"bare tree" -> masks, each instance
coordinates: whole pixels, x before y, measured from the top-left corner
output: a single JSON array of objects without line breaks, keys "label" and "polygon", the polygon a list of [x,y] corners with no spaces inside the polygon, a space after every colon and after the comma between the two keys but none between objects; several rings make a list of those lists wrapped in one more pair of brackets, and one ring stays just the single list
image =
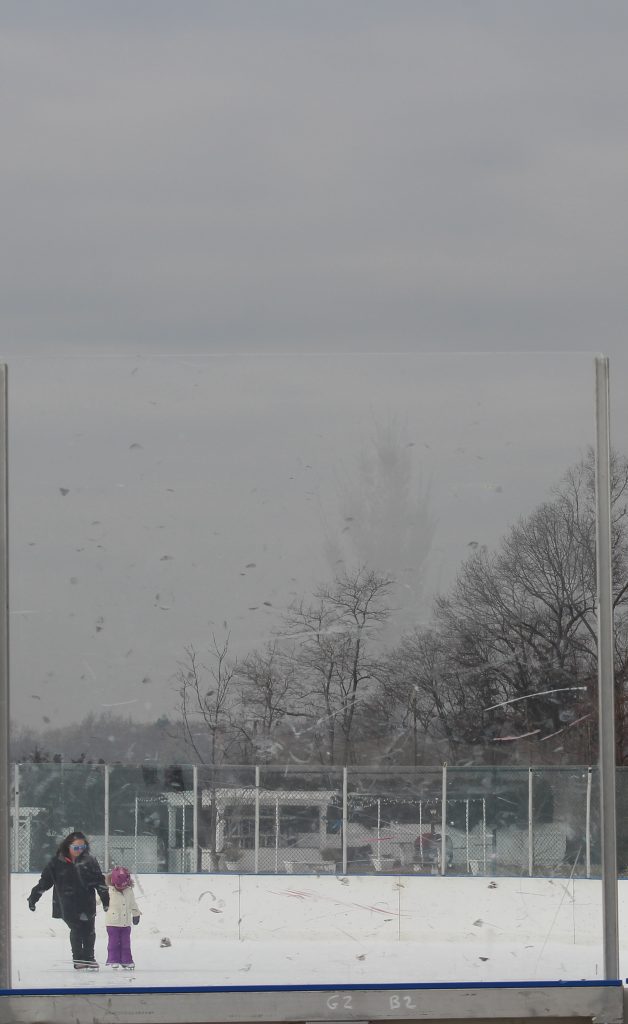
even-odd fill
[{"label": "bare tree", "polygon": [[218,767],[226,761],[231,747],[237,742],[237,732],[233,727],[232,712],[237,699],[236,679],[237,661],[229,658],[229,635],[221,645],[213,634],[209,650],[210,664],[201,661],[195,648],[191,645],[186,648],[185,657],[176,674],[175,683],[179,699],[179,714],[184,737],[199,763],[206,766],[204,777],[206,800],[198,817],[203,831],[202,843],[208,851],[211,871],[218,869],[222,852],[218,847],[219,804],[218,795],[221,779]]},{"label": "bare tree", "polygon": [[363,567],[354,571],[338,574],[330,585],[321,586],[316,590],[311,605],[301,601],[293,604],[286,614],[284,635],[293,640],[292,657],[304,683],[303,695],[310,702],[309,724],[303,735],[304,740],[307,733],[322,762],[331,764],[348,762],[351,756],[352,731],[357,707],[375,683],[375,659],[371,649],[390,613],[389,599],[393,580],[385,575]]},{"label": "bare tree", "polygon": [[302,693],[297,678],[297,668],[293,659],[287,658],[278,640],[272,640],[261,651],[255,651],[245,657],[236,671],[240,685],[238,708],[238,727],[245,739],[247,756],[245,760],[262,761],[277,761],[284,757],[293,730],[287,727],[288,720],[303,721],[304,713],[301,704]]},{"label": "bare tree", "polygon": [[[546,740],[577,747],[580,727],[592,718],[596,659],[595,580],[595,516],[592,455],[567,472],[549,500],[511,528],[496,553],[479,549],[463,564],[450,594],[436,602],[437,627],[447,645],[450,681],[454,669],[469,693],[475,719],[491,742],[500,743],[526,739],[535,744],[535,757],[546,757]],[[618,685],[623,686],[627,661],[625,615],[627,595],[626,504],[628,469],[625,459],[613,459],[613,549]]]},{"label": "bare tree", "polygon": [[200,660],[197,650],[191,645],[185,648],[185,659],[179,667],[175,677],[179,703],[178,709],[185,738],[200,763],[214,765],[223,760],[231,739],[232,707],[236,699],[235,682],[237,662],[230,660],[228,654],[229,636],[220,645],[213,634],[209,653],[214,662],[208,666]]}]

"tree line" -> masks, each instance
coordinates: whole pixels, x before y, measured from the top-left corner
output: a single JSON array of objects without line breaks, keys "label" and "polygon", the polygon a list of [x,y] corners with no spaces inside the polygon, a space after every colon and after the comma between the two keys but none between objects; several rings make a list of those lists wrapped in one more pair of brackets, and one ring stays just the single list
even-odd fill
[{"label": "tree line", "polygon": [[[393,648],[382,645],[383,628],[395,613],[395,578],[367,565],[344,569],[286,610],[279,627],[264,646],[239,659],[229,657],[229,639],[213,639],[205,653],[188,647],[176,677],[179,723],[194,757],[203,763],[420,764],[440,763],[590,763],[597,758],[597,668],[594,456],[591,452],[563,476],[546,501],[511,526],[494,551],[473,543],[449,591],[436,599],[429,625],[412,627]],[[628,535],[627,524],[628,462],[615,454],[612,464],[612,510],[617,728],[617,763],[626,764],[628,753],[625,690],[628,659]]]},{"label": "tree line", "polygon": [[[386,628],[395,620],[398,579],[384,568],[347,562],[312,594],[293,601],[264,645],[242,657],[232,656],[229,637],[212,637],[205,650],[187,646],[173,680],[176,703],[174,714],[147,727],[121,719],[109,733],[109,748],[102,742],[103,722],[90,718],[87,733],[99,739],[87,745],[91,755],[109,760],[151,757],[151,747],[163,757],[210,765],[243,764],[341,765],[345,764],[592,763],[597,757],[597,673],[594,455],[590,452],[567,471],[544,502],[509,528],[493,551],[473,541],[450,589],[435,600],[428,625],[409,626],[396,644],[386,644]],[[612,547],[617,735],[617,764],[628,764],[628,703],[625,697],[628,662],[628,460],[615,454],[612,460]],[[20,747],[35,743],[32,759],[51,759],[46,749],[59,749],[62,735],[39,737],[22,730]]]}]

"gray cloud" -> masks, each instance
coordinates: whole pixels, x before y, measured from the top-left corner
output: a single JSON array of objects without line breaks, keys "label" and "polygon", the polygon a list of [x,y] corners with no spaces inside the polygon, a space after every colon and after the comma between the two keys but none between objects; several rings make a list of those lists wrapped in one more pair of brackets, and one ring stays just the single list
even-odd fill
[{"label": "gray cloud", "polygon": [[7,4],[4,10],[4,210],[3,332],[7,345],[123,351],[133,346],[160,350],[449,348],[589,348],[602,329],[606,347],[619,345],[625,327],[626,143],[622,110],[628,75],[622,53],[628,14],[615,4],[531,3],[237,3],[140,4],[111,7]]}]

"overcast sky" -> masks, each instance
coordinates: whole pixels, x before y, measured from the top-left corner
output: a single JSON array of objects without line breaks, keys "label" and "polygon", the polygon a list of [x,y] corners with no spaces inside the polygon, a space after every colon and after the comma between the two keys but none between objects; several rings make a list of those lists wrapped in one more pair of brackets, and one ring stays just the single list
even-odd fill
[{"label": "overcast sky", "polygon": [[[262,636],[250,607],[267,615],[289,597],[291,576],[305,589],[323,572],[328,520],[342,513],[338,479],[351,473],[376,426],[396,417],[412,453],[413,487],[428,485],[438,526],[429,565],[431,588],[447,581],[471,539],[493,544],[517,515],[528,512],[592,438],[589,358],[469,360],[469,352],[606,351],[612,357],[615,443],[628,451],[623,381],[625,377],[628,139],[626,121],[628,8],[621,2],[284,0],[165,3],[155,0],[111,4],[4,2],[0,8],[1,185],[0,353],[12,367],[13,708],[22,720],[60,722],[127,698],[144,717],[165,709],[168,680],[184,642],[200,642],[211,621],[233,621],[241,648]],[[299,354],[389,352],[468,354],[448,363],[337,359],[315,366]],[[167,363],[150,355],[285,353],[275,362]],[[233,574],[259,557],[262,544],[291,570],[265,568],[264,585]],[[206,542],[207,565],[193,555]],[[206,481],[221,480],[221,500]],[[298,478],[298,497],[285,489]],[[133,495],[122,509],[120,491]]]}]

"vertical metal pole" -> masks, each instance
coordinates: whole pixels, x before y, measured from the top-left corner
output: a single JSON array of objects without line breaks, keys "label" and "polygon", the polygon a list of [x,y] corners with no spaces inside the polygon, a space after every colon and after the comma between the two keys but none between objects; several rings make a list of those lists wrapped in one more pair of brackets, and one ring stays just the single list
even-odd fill
[{"label": "vertical metal pole", "polygon": [[106,764],[104,767],[104,870],[108,871],[110,867],[109,836],[110,830],[110,766]]},{"label": "vertical metal pole", "polygon": [[534,868],[534,838],[533,815],[533,769],[529,767],[528,776],[528,871],[529,877],[532,877]]},{"label": "vertical metal pole", "polygon": [[586,877],[590,879],[591,867],[591,806],[592,784],[592,774],[593,770],[590,766],[587,771],[586,808],[585,833],[586,869]]},{"label": "vertical metal pole", "polygon": [[14,764],[14,802],[13,825],[13,871],[21,871],[20,854],[20,776],[19,764]]},{"label": "vertical metal pole", "polygon": [[422,810],[422,802],[420,799],[419,804],[419,847],[420,859],[421,867],[423,867],[423,833]]},{"label": "vertical metal pole", "polygon": [[482,819],[483,823],[483,872],[486,876],[487,867],[486,846],[487,835],[486,822],[486,798],[482,797],[483,811]]},{"label": "vertical metal pole", "polygon": [[255,874],[259,874],[260,830],[260,769],[258,765],[255,768],[255,809],[254,832],[254,841],[255,851],[254,868]]},{"label": "vertical metal pole", "polygon": [[347,767],[343,766],[342,813],[342,871],[345,876],[347,872],[347,833],[348,811],[348,795],[347,772]]},{"label": "vertical metal pole", "polygon": [[10,826],[9,740],[10,734],[9,707],[9,619],[8,610],[9,598],[8,575],[8,495],[7,368],[5,364],[0,364],[0,988],[8,989],[11,984],[10,844]]},{"label": "vertical metal pole", "polygon": [[609,358],[600,356],[595,358],[596,400],[596,462],[595,467],[596,497],[597,611],[600,793],[601,821],[601,853],[605,980],[619,979],[618,897],[616,837],[614,663],[612,573],[610,409],[609,396]]},{"label": "vertical metal pole", "polygon": [[280,824],[279,801],[279,797],[276,795],[275,802],[275,873],[278,873],[278,858],[279,842]]},{"label": "vertical metal pole", "polygon": [[181,856],[181,872],[185,874],[186,868],[186,838],[185,834],[186,828],[186,816],[185,811],[186,807],[185,800],[185,793],[182,793],[182,802],[181,806],[182,810],[182,833]]},{"label": "vertical metal pole", "polygon": [[447,763],[443,763],[442,770],[442,784],[441,807],[441,875],[445,875],[446,871],[446,845],[447,823],[447,814],[446,810],[447,800]]},{"label": "vertical metal pole", "polygon": [[469,812],[469,799],[465,799],[465,822],[466,844],[466,870],[468,874],[470,871],[470,835]]},{"label": "vertical metal pole", "polygon": [[137,874],[138,848],[138,839],[139,817],[139,798],[137,792],[135,796],[134,815],[134,870]]},{"label": "vertical metal pole", "polygon": [[377,855],[376,862],[377,870],[381,872],[381,799],[378,797],[377,804]]},{"label": "vertical metal pole", "polygon": [[193,869],[194,873],[198,873],[198,766],[194,764],[192,773],[193,781],[193,825],[192,848],[193,846],[192,859]]}]

